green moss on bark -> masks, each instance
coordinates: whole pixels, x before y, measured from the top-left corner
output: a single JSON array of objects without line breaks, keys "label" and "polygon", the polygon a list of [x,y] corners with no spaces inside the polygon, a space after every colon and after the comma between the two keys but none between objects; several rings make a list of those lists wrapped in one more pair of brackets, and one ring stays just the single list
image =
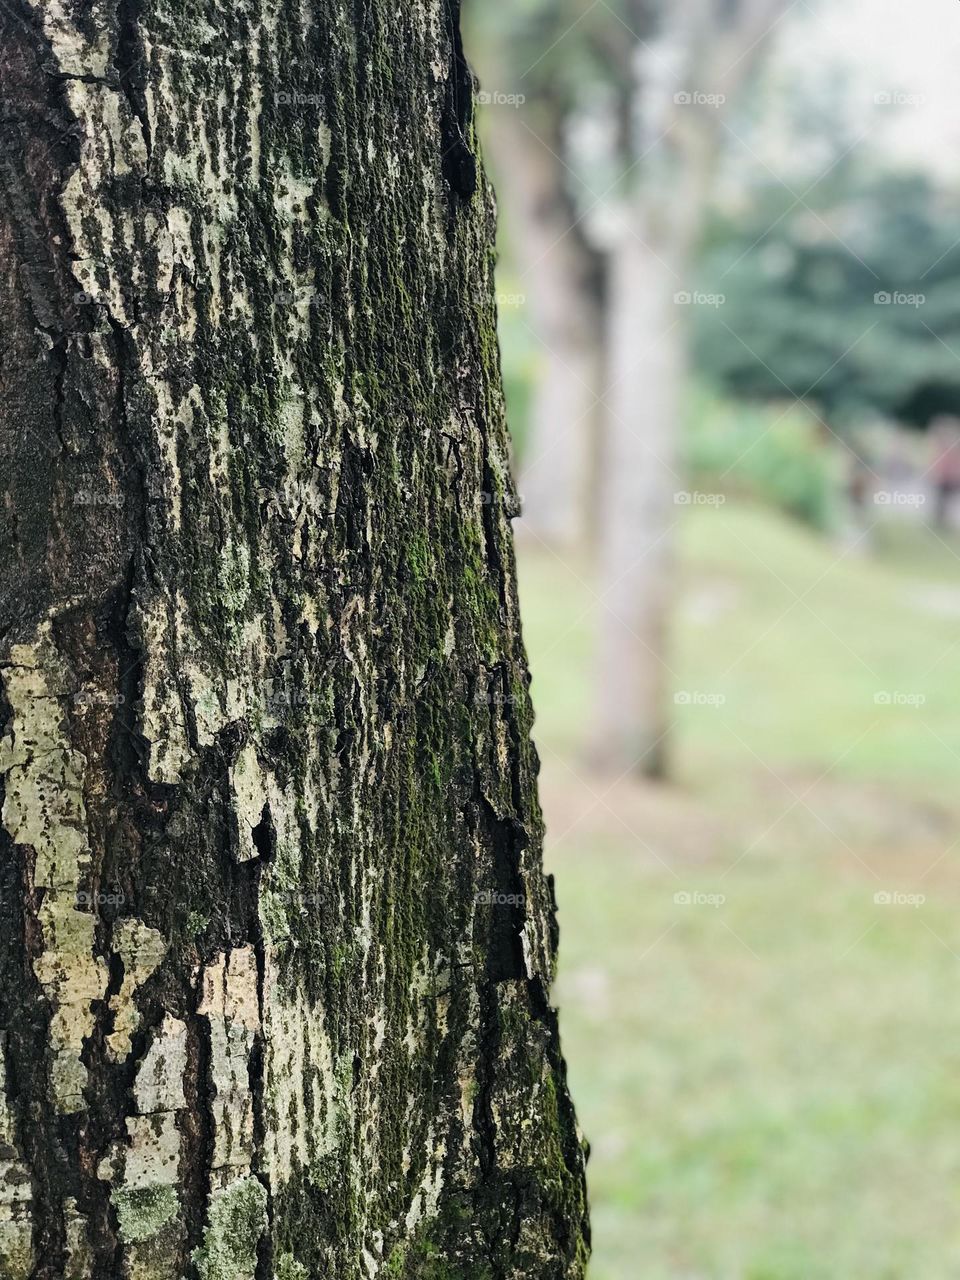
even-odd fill
[{"label": "green moss on bark", "polygon": [[112,1200],[118,1216],[120,1237],[123,1241],[133,1243],[144,1241],[157,1234],[165,1224],[175,1216],[179,1208],[179,1199],[175,1187],[161,1186],[131,1190],[122,1187],[114,1191]]},{"label": "green moss on bark", "polygon": [[202,1245],[193,1253],[193,1261],[200,1280],[253,1280],[257,1259],[257,1247],[267,1222],[267,1190],[254,1178],[244,1178],[213,1194]]}]

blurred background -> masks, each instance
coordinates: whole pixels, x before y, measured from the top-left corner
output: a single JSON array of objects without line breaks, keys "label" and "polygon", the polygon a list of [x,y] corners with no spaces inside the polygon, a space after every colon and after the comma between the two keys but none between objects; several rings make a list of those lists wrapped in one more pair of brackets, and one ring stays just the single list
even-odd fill
[{"label": "blurred background", "polygon": [[940,0],[849,0],[841,9],[812,0],[477,0],[466,8],[467,50],[481,81],[481,128],[500,203],[499,303],[502,352],[524,517],[517,524],[525,631],[533,673],[550,869],[556,876],[563,944],[557,994],[574,1096],[589,1140],[595,1252],[591,1280],[874,1280],[960,1277],[960,428],[960,7]]}]

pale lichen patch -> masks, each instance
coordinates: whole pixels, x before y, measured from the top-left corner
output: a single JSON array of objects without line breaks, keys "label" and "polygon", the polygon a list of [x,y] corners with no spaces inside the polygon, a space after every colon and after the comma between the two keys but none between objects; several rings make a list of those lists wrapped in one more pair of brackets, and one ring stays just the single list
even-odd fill
[{"label": "pale lichen patch", "polygon": [[230,783],[234,797],[238,832],[237,858],[242,862],[259,857],[259,852],[254,842],[253,833],[260,823],[268,800],[268,793],[264,772],[258,761],[255,750],[251,744],[246,744],[230,771]]},{"label": "pale lichen patch", "polygon": [[79,1212],[76,1200],[72,1197],[67,1197],[64,1202],[64,1219],[66,1243],[66,1256],[64,1270],[64,1280],[88,1280],[93,1271],[93,1256],[87,1229],[87,1217]]},{"label": "pale lichen patch", "polygon": [[222,1186],[239,1172],[248,1173],[253,1151],[254,1122],[253,1099],[250,1080],[250,1057],[260,1025],[259,984],[256,958],[252,947],[246,946],[222,954],[204,970],[202,995],[197,1012],[208,1020],[211,1050],[210,1072],[213,1089],[214,1150],[212,1164],[215,1180]]},{"label": "pale lichen patch", "polygon": [[50,622],[42,625],[33,644],[13,646],[10,664],[1,669],[7,698],[14,712],[8,735],[0,742],[0,773],[6,777],[2,822],[15,844],[33,847],[35,855],[34,885],[45,891],[37,914],[43,937],[43,948],[33,961],[34,972],[51,1006],[49,1037],[53,1056],[52,1081],[54,1102],[62,1113],[80,1111],[88,1072],[80,1059],[84,1042],[94,1029],[93,1003],[104,996],[109,975],[103,959],[94,954],[96,917],[83,909],[92,899],[85,887],[91,868],[83,787],[86,761],[72,746],[66,729],[68,684],[65,669],[51,639]]},{"label": "pale lichen patch", "polygon": [[193,1252],[193,1261],[201,1280],[254,1280],[257,1262],[257,1244],[267,1225],[267,1191],[255,1177],[244,1177],[212,1193],[203,1244]]},{"label": "pale lichen patch", "polygon": [[114,1151],[100,1164],[99,1177],[114,1184],[110,1195],[118,1217],[120,1239],[125,1244],[125,1259],[130,1280],[175,1280],[176,1260],[183,1229],[179,1192],[182,1139],[178,1120],[186,1105],[184,1079],[187,1068],[187,1026],[180,1020],[166,1013],[137,1071],[133,1088],[136,1113],[126,1118],[127,1143]]},{"label": "pale lichen patch", "polygon": [[174,1186],[159,1185],[138,1190],[119,1189],[112,1198],[118,1215],[120,1239],[129,1244],[143,1241],[157,1234],[179,1211],[179,1200]]},{"label": "pale lichen patch", "polygon": [[92,0],[88,6],[90,12],[82,30],[78,24],[73,5],[63,0],[28,0],[29,5],[41,20],[44,33],[49,42],[58,72],[64,76],[91,77],[105,77],[108,67],[110,49],[108,16],[112,0]]},{"label": "pale lichen patch", "polygon": [[114,1061],[122,1060],[130,1052],[132,1036],[139,1023],[139,1015],[134,1002],[135,993],[153,973],[162,961],[166,951],[166,943],[160,933],[135,919],[123,919],[114,927],[112,943],[123,964],[123,976],[120,991],[110,998],[110,1007],[114,1014],[114,1031],[107,1036],[108,1053]]}]

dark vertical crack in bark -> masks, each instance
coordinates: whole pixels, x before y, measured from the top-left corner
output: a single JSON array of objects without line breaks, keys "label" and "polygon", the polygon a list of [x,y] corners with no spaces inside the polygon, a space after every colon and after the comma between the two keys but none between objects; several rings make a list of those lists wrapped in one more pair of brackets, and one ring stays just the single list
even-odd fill
[{"label": "dark vertical crack in bark", "polygon": [[[33,1249],[38,1262],[32,1280],[57,1280],[64,1256],[65,1234],[60,1195],[68,1173],[56,1121],[47,1104],[49,1085],[46,1048],[49,1035],[50,1009],[29,965],[29,958],[36,950],[37,926],[25,851],[18,849],[0,828],[0,918],[3,924],[0,952],[0,1021],[7,1032],[6,1075],[7,1099],[15,1117],[15,1133],[30,1172],[35,1211],[33,1215]],[[17,919],[17,903],[22,909]],[[0,801],[4,793],[0,783]]]},{"label": "dark vertical crack in bark", "polygon": [[191,1019],[188,1024],[189,1051],[186,1081],[187,1109],[190,1120],[183,1157],[186,1173],[184,1202],[186,1226],[185,1256],[189,1258],[202,1241],[212,1185],[215,1133],[212,1099],[211,1061],[212,1063],[210,1024],[197,1012],[202,992],[198,983]]},{"label": "dark vertical crack in bark", "polygon": [[148,163],[152,152],[152,138],[144,88],[146,78],[145,53],[139,27],[141,0],[117,0],[117,36],[115,66],[118,87],[127,99],[132,114],[141,125]]},{"label": "dark vertical crack in bark", "polygon": [[473,78],[464,53],[460,23],[460,0],[442,0],[450,45],[450,65],[448,101],[444,115],[443,134],[443,170],[454,198],[463,201],[470,201],[477,191],[478,171],[477,158],[472,148]]}]

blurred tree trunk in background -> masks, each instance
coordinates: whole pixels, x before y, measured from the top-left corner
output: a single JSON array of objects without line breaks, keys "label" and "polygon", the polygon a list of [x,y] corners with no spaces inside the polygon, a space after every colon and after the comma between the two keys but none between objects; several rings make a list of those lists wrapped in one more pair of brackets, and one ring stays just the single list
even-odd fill
[{"label": "blurred tree trunk in background", "polygon": [[[669,659],[665,645],[671,601],[672,531],[684,492],[677,462],[686,353],[686,316],[693,298],[691,277],[724,133],[721,111],[728,110],[747,73],[755,66],[786,0],[688,0],[662,15],[655,42],[639,39],[629,56],[635,71],[634,87],[622,105],[624,165],[638,164],[633,194],[625,200],[609,256],[605,406],[597,516],[600,555],[598,589],[605,605],[599,635],[591,759],[608,771],[661,777],[667,768],[669,732]],[[648,32],[649,6],[638,0],[631,14],[635,33]]]},{"label": "blurred tree trunk in background", "polygon": [[578,215],[567,195],[562,153],[563,107],[541,97],[529,123],[508,110],[493,110],[488,132],[493,162],[499,175],[498,198],[506,213],[532,328],[540,345],[538,374],[533,390],[520,478],[523,517],[517,531],[561,550],[580,548],[585,536],[602,360],[599,262],[578,227],[571,228]]},{"label": "blurred tree trunk in background", "polygon": [[255,0],[92,0],[84,6],[13,0],[0,10],[0,257],[6,312],[0,348],[0,918],[0,1274],[6,1280],[295,1280],[446,1276],[472,1280],[583,1278],[587,1247],[582,1159],[549,993],[557,939],[551,888],[543,874],[527,671],[519,631],[509,519],[515,509],[496,355],[491,197],[475,156],[471,78],[461,56],[458,4]]},{"label": "blurred tree trunk in background", "polygon": [[483,115],[502,210],[501,245],[510,264],[509,284],[521,291],[526,304],[519,316],[536,341],[536,364],[521,457],[520,483],[523,517],[517,532],[562,551],[579,551],[592,534],[603,365],[603,317],[604,253],[592,238],[582,196],[591,190],[571,156],[570,132],[583,107],[585,77],[594,85],[607,82],[611,44],[620,51],[624,42],[611,41],[611,10],[585,0],[534,0],[527,5],[475,4],[470,8],[470,38],[488,104]]},{"label": "blurred tree trunk in background", "polygon": [[598,666],[592,763],[607,771],[639,770],[653,778],[664,772],[670,679],[667,639],[672,591],[674,496],[677,490],[677,426],[681,410],[683,343],[677,331],[674,267],[635,234],[627,231],[611,251],[607,322],[609,332],[604,431],[601,446],[597,522],[599,530],[598,585],[604,605],[597,637]]}]

